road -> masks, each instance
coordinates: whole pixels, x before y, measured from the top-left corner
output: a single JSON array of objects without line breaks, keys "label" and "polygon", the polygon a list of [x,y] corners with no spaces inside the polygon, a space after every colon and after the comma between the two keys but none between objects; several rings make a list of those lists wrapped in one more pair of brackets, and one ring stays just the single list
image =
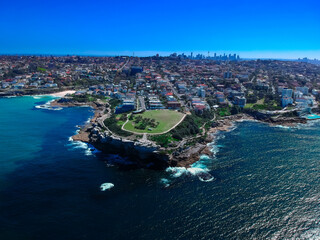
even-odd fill
[{"label": "road", "polygon": [[124,65],[119,68],[118,71],[118,72],[122,71],[122,70],[129,62],[130,61],[128,57],[128,59],[126,63],[124,63]]},{"label": "road", "polygon": [[145,101],[143,96],[139,96],[138,98],[140,105],[140,109],[145,110],[146,110]]},{"label": "road", "polygon": [[179,98],[177,100],[180,102],[181,106],[185,106],[184,102],[182,100],[181,102],[180,96],[171,82],[169,82],[170,85],[172,89],[174,95],[175,95]]}]

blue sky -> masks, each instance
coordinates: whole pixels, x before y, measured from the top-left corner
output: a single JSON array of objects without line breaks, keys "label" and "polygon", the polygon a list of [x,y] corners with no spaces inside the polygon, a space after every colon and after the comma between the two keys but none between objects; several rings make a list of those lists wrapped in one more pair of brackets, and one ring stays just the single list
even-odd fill
[{"label": "blue sky", "polygon": [[164,55],[173,52],[200,52],[237,53],[244,57],[258,57],[291,58],[301,57],[320,58],[320,1],[316,0],[276,0],[260,1],[246,0],[200,0],[192,1],[188,0],[136,1],[120,0],[84,1],[80,0],[76,1],[61,0],[51,1],[18,1],[14,0],[8,1],[3,0],[0,9],[0,54],[69,54],[102,55],[126,54],[145,55],[159,53]]}]

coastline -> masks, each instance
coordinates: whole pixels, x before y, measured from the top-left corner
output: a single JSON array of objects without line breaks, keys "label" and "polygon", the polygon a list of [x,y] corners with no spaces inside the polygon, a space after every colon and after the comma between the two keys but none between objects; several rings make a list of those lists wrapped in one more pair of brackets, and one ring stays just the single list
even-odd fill
[{"label": "coastline", "polygon": [[68,89],[69,88],[64,89],[57,88],[53,89],[33,89],[13,90],[9,90],[11,91],[5,90],[7,91],[0,90],[0,97],[9,97],[28,96],[45,96],[43,95],[58,97],[65,97],[65,95],[69,93],[71,94],[75,92],[76,92],[76,90]]},{"label": "coastline", "polygon": [[[52,106],[67,107],[76,107],[87,106],[92,107],[95,111],[94,115],[87,124],[80,129],[76,135],[72,136],[73,141],[80,141],[90,144],[102,152],[123,155],[121,156],[132,157],[136,163],[138,168],[147,168],[164,169],[168,167],[183,167],[188,168],[198,161],[203,154],[213,158],[212,148],[209,144],[215,141],[219,132],[227,132],[232,131],[235,127],[235,123],[245,121],[255,121],[267,124],[271,126],[287,126],[291,127],[301,123],[304,124],[309,120],[298,117],[283,117],[273,118],[272,116],[258,112],[248,114],[244,113],[224,117],[216,120],[214,126],[207,131],[206,138],[201,142],[197,142],[188,147],[177,149],[170,153],[167,153],[167,149],[159,146],[148,140],[133,140],[129,138],[117,136],[104,126],[103,120],[107,118],[105,103],[99,101],[82,103],[66,100],[62,96],[51,103]],[[67,94],[65,90],[62,94]]]}]

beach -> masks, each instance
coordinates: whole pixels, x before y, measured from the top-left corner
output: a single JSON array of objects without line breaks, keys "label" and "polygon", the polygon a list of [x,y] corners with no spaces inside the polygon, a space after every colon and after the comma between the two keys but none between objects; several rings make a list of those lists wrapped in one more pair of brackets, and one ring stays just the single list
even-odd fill
[{"label": "beach", "polygon": [[68,94],[72,94],[76,92],[77,91],[71,90],[65,90],[67,91],[63,91],[49,94],[48,95],[56,97],[64,97]]}]

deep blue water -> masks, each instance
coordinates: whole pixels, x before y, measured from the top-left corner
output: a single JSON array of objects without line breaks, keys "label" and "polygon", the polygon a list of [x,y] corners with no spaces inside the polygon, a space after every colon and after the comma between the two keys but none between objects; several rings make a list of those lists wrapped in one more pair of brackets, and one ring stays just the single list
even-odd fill
[{"label": "deep blue water", "polygon": [[[107,166],[106,162],[112,157],[100,153],[92,154],[85,144],[77,144],[69,141],[69,137],[73,135],[77,129],[76,125],[83,125],[93,113],[90,108],[66,108],[58,111],[34,108],[48,101],[51,97],[0,98],[0,239],[246,239],[320,239],[320,124],[316,122],[310,125],[287,129],[253,122],[239,123],[236,129],[220,136],[215,147],[219,149],[214,159],[210,159],[204,162],[216,180],[207,183],[199,181],[198,177],[182,175],[176,179],[168,173],[148,170],[137,170],[123,171],[114,166]],[[101,192],[99,186],[106,182],[112,183],[116,186],[109,191]],[[170,187],[165,188],[161,181],[162,177],[170,181]]]}]

